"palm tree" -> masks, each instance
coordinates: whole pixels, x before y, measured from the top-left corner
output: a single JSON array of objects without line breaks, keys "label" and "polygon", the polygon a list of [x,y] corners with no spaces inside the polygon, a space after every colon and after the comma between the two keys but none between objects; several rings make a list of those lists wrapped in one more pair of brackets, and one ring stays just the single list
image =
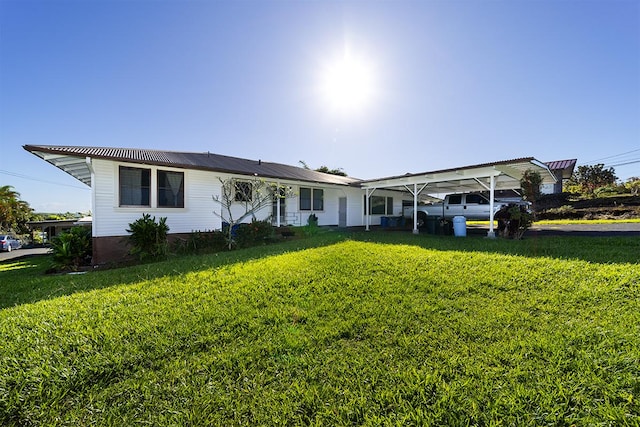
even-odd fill
[{"label": "palm tree", "polygon": [[6,185],[0,187],[0,229],[4,230],[8,230],[16,228],[24,228],[25,224],[29,219],[33,211],[32,209],[26,201],[20,200],[20,194],[14,190],[12,186]]}]

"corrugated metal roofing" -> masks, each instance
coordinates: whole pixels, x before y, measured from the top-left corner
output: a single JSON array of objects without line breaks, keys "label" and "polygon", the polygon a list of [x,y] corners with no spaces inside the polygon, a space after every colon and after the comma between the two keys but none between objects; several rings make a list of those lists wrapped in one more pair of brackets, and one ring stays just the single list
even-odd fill
[{"label": "corrugated metal roofing", "polygon": [[361,181],[360,185],[364,188],[371,189],[385,188],[411,192],[413,187],[422,194],[443,194],[489,190],[492,178],[495,190],[516,189],[520,187],[520,179],[527,170],[533,170],[540,173],[544,183],[555,183],[556,179],[547,166],[531,157],[513,159],[448,169],[396,176],[371,180]]},{"label": "corrugated metal roofing", "polygon": [[278,179],[286,179],[327,184],[349,185],[360,181],[356,178],[333,175],[293,166],[277,163],[246,159],[210,153],[179,152],[144,149],[93,147],[33,145],[24,145],[26,150],[42,158],[57,167],[64,170],[90,186],[90,178],[87,166],[85,171],[80,170],[87,157],[142,164],[213,171]]},{"label": "corrugated metal roofing", "polygon": [[572,176],[574,169],[576,165],[577,159],[569,159],[567,160],[562,160],[547,162],[545,163],[549,168],[552,171],[560,178],[564,179],[568,179]]},{"label": "corrugated metal roofing", "polygon": [[532,168],[541,172],[545,182],[555,182],[556,179],[547,166],[531,157],[527,157],[455,168],[362,181],[355,178],[333,175],[293,166],[277,163],[246,159],[209,153],[178,152],[146,149],[33,145],[25,145],[25,149],[73,176],[87,185],[91,186],[91,174],[86,158],[97,158],[132,163],[212,171],[249,176],[324,184],[360,186],[364,188],[393,188],[404,191],[410,183],[430,183],[427,193],[444,192],[476,191],[486,189],[486,184],[482,184],[479,180],[494,176],[496,180],[496,189],[519,188],[519,180],[525,171]]},{"label": "corrugated metal roofing", "polygon": [[521,163],[529,163],[535,160],[533,157],[526,157],[524,158],[520,158],[495,162],[472,165],[461,167],[438,170],[418,173],[408,173],[404,175],[393,176],[391,177],[367,180],[362,180],[363,183],[400,178],[417,177],[427,175],[431,175],[462,171],[466,170],[490,167],[502,165],[509,165]]},{"label": "corrugated metal roofing", "polygon": [[568,160],[562,160],[546,162],[545,163],[549,168],[549,169],[553,171],[558,170],[571,169],[572,171],[576,164],[577,160],[578,159],[570,159]]}]

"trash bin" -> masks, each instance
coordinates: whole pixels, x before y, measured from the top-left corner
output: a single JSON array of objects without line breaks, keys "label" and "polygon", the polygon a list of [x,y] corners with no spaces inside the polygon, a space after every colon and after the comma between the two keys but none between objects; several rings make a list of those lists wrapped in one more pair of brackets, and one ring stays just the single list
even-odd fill
[{"label": "trash bin", "polygon": [[427,216],[425,221],[426,231],[429,234],[436,234],[438,222],[438,217],[434,216]]},{"label": "trash bin", "polygon": [[389,217],[383,216],[382,215],[380,223],[381,227],[385,228],[389,226]]},{"label": "trash bin", "polygon": [[466,235],[466,218],[463,216],[454,216],[453,221],[454,235],[457,237],[465,237]]}]

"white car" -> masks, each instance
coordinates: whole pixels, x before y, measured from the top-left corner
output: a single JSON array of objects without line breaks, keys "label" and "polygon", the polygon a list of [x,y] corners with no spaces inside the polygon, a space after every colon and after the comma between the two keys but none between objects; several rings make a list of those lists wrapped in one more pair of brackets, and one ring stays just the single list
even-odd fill
[{"label": "white car", "polygon": [[6,234],[0,236],[0,250],[10,252],[11,250],[20,249],[22,245],[21,241],[14,236]]}]

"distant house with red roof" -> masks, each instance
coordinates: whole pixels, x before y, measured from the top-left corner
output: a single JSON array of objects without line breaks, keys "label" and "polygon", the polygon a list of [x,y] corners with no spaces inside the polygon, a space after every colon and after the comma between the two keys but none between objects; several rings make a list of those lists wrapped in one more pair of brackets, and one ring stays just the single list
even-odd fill
[{"label": "distant house with red roof", "polygon": [[568,160],[562,160],[547,162],[545,162],[551,172],[557,179],[556,183],[551,184],[543,184],[540,191],[544,194],[553,194],[562,192],[564,182],[569,179],[570,179],[573,174],[577,159],[570,159]]}]

